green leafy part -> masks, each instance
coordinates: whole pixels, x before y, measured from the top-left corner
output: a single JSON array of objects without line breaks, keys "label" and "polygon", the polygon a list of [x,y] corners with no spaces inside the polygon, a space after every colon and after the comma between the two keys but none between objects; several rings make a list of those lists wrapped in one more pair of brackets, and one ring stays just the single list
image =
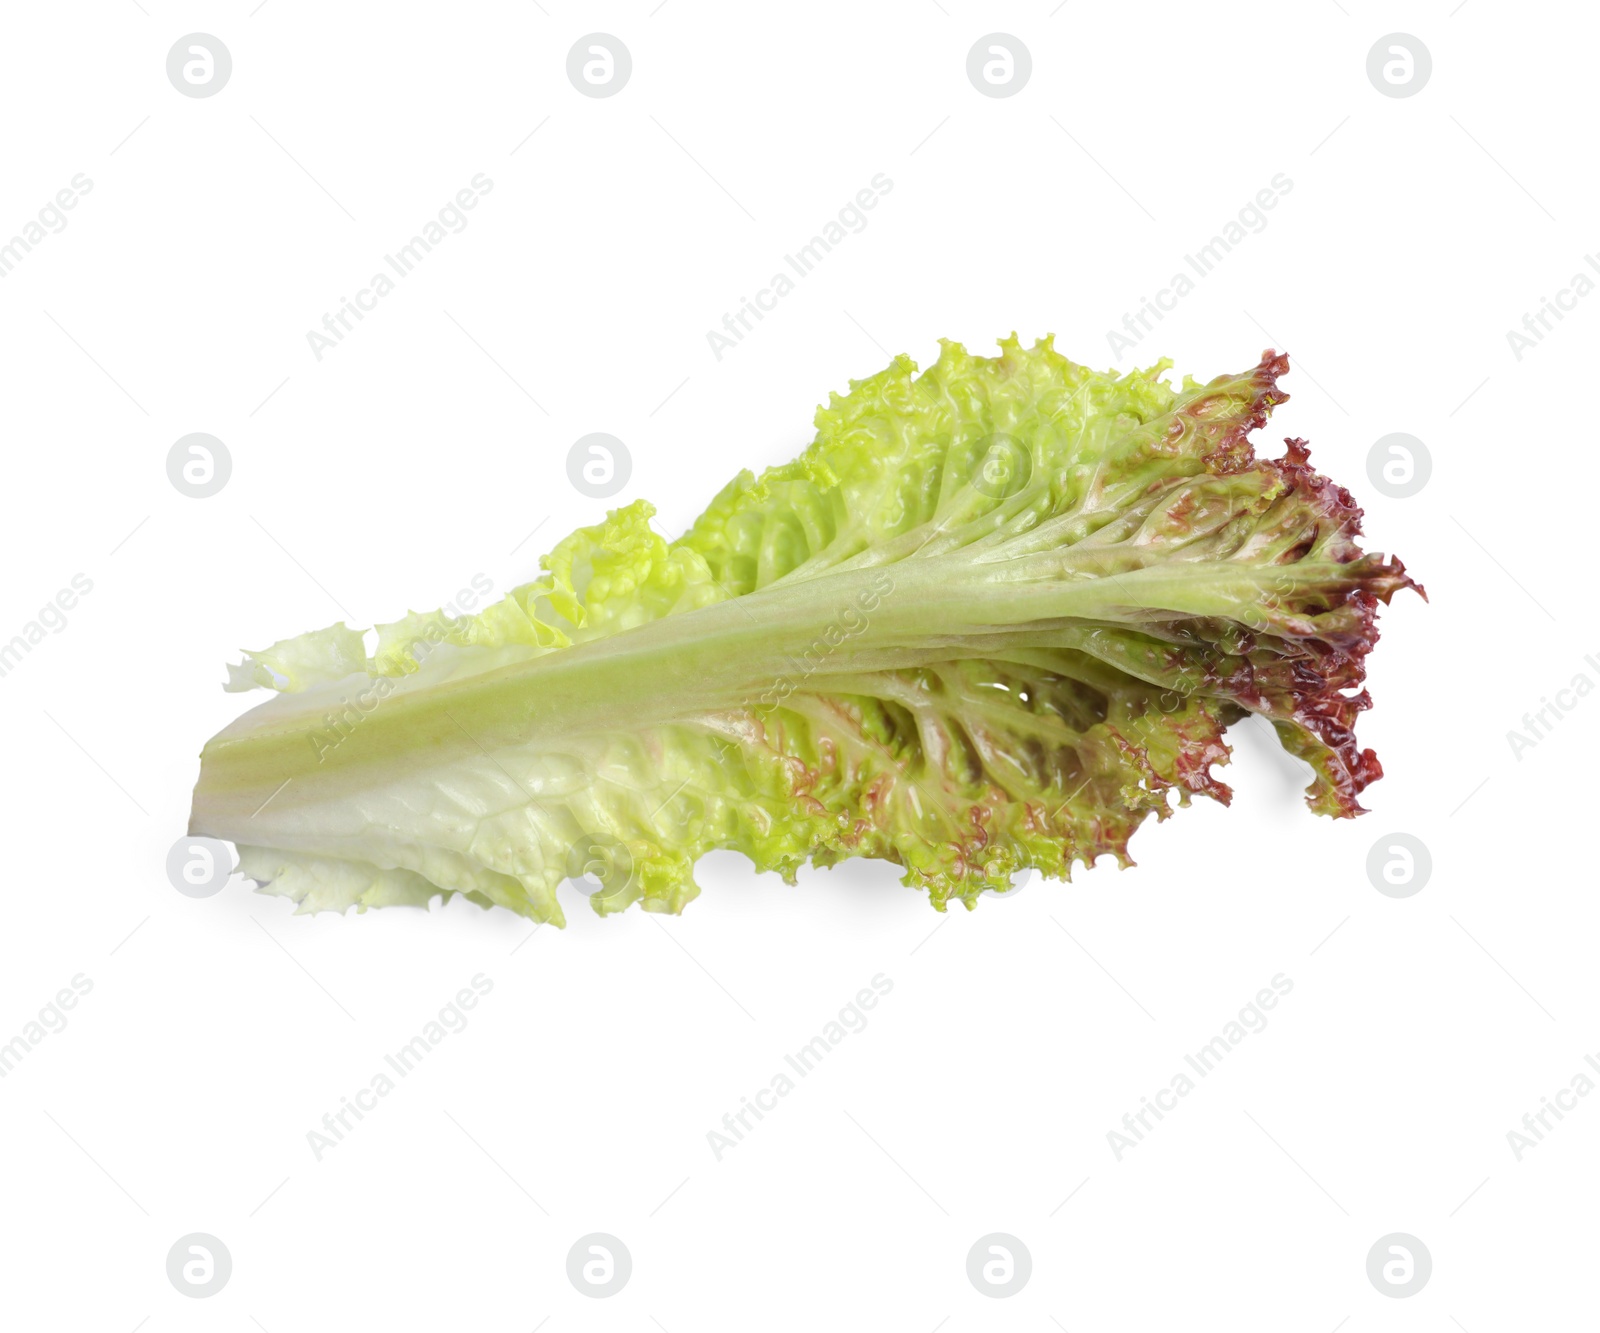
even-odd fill
[{"label": "green leafy part", "polygon": [[707,850],[732,849],[792,882],[799,867],[863,855],[894,861],[937,908],[1005,888],[1026,867],[1061,877],[1107,853],[1126,866],[1132,832],[1200,793],[1226,803],[1231,793],[1210,771],[1228,760],[1225,728],[1254,712],[1312,769],[1306,800],[1317,813],[1348,817],[1381,767],[1353,738],[1377,602],[1412,584],[1400,563],[1358,549],[1360,511],[1346,491],[1311,470],[1302,440],[1277,460],[1258,460],[1248,438],[1279,402],[1287,358],[1269,352],[1247,373],[1170,387],[1164,362],[1129,374],[1099,373],[1010,338],[988,359],[950,343],[923,375],[904,356],[817,411],[815,442],[795,461],[732,480],[678,541],[662,538],[640,500],[567,537],[541,562],[545,573],[474,616],[415,613],[377,629],[375,647],[341,624],[247,654],[228,686],[280,691],[206,744],[190,830],[236,841],[244,873],[309,910],[424,903],[454,893],[560,924],[559,883],[587,874],[596,910],[680,911],[698,892],[692,869]]}]

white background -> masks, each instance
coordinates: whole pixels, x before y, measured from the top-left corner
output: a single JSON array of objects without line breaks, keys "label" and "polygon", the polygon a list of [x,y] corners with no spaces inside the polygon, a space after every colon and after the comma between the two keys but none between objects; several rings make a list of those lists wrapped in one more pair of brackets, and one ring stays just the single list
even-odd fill
[{"label": "white background", "polygon": [[[1593,856],[1583,824],[1599,697],[1517,759],[1505,734],[1600,651],[1593,625],[1591,360],[1600,301],[1584,302],[1519,362],[1505,333],[1577,273],[1598,236],[1589,133],[1600,19],[1577,6],[1499,3],[942,4],[350,4],[89,2],[6,7],[0,236],[21,228],[78,172],[94,189],[0,284],[5,480],[3,640],[81,572],[94,589],[0,684],[8,787],[0,1042],[81,973],[94,989],[0,1084],[2,1324],[23,1329],[715,1329],[844,1327],[898,1329],[1503,1329],[1562,1326],[1587,1305],[1597,1225],[1582,1180],[1600,1165],[1600,1097],[1589,1097],[1519,1162],[1505,1136],[1600,1050]],[[361,626],[441,604],[480,572],[508,591],[562,533],[640,495],[674,534],[736,469],[784,461],[808,442],[814,405],[903,350],[927,365],[944,335],[982,352],[1012,329],[1096,366],[1174,362],[1204,380],[1286,347],[1292,397],[1257,443],[1295,433],[1365,503],[1370,547],[1398,552],[1429,589],[1384,613],[1362,733],[1388,769],[1359,821],[1318,820],[1300,805],[1301,773],[1250,726],[1234,728],[1233,808],[1202,803],[1134,839],[1137,861],[939,917],[878,863],[804,874],[796,890],[716,855],[686,916],[594,918],[572,892],[566,933],[470,906],[304,918],[239,882],[199,902],[173,892],[163,862],[184,828],[199,746],[242,707],[217,687],[235,650],[344,618]],[[305,1137],[478,972],[494,983],[470,1021],[320,1162]],[[879,172],[893,192],[743,343],[717,361],[705,335]],[[705,1136],[880,972],[894,988],[856,1033],[721,1162]],[[495,188],[394,294],[319,362],[305,336],[480,171]],[[1106,1136],[1279,972],[1294,990],[1222,1066],[1119,1163]],[[1135,351],[1113,357],[1106,335],[1280,172],[1293,192]],[[567,449],[592,430],[627,442],[633,478],[615,501],[585,499],[567,482]],[[589,1300],[564,1275],[568,1247],[593,1230],[621,1237],[635,1266],[619,1296]],[[989,1300],[965,1276],[968,1247],[992,1230],[1024,1240],[1035,1271],[1017,1297]],[[226,1242],[234,1275],[218,1296],[191,1301],[166,1279],[167,1249],[194,1230]],[[564,74],[567,49],[595,30],[626,42],[634,73],[614,98],[580,97]],[[1034,72],[1015,97],[980,97],[964,73],[968,48],[996,29],[1028,44]],[[164,74],[168,48],[196,30],[227,43],[234,73],[214,98],[180,97]],[[1426,441],[1434,476],[1414,498],[1385,499],[1365,472],[1372,442],[1396,430]],[[1414,98],[1380,97],[1364,71],[1374,41],[1399,30],[1432,50],[1433,78]],[[172,442],[200,430],[227,443],[234,474],[212,499],[181,496],[164,471]],[[1395,1230],[1422,1238],[1435,1267],[1420,1295],[1390,1300],[1365,1275],[1372,1242]],[[1431,849],[1432,879],[1403,901],[1373,890],[1367,852],[1397,830]]]}]

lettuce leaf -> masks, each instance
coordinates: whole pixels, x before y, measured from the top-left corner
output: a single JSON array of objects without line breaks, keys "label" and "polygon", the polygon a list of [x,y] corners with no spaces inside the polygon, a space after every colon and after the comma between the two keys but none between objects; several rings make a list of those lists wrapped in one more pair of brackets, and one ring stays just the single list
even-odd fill
[{"label": "lettuce leaf", "polygon": [[279,691],[205,745],[189,831],[236,842],[243,874],[308,911],[425,903],[454,893],[559,925],[558,884],[588,873],[596,911],[678,911],[698,893],[693,866],[707,850],[732,849],[792,882],[798,867],[863,855],[894,861],[937,908],[1004,889],[1026,867],[1060,878],[1108,853],[1126,866],[1132,832],[1200,794],[1227,804],[1231,792],[1210,770],[1228,760],[1225,728],[1253,712],[1313,771],[1306,802],[1316,813],[1351,817],[1380,764],[1354,737],[1377,603],[1414,584],[1400,562],[1358,548],[1361,513],[1347,491],[1312,470],[1300,439],[1278,459],[1257,459],[1248,437],[1280,402],[1287,358],[1270,351],[1248,372],[1170,387],[1165,362],[1127,374],[1095,372],[1057,355],[1049,338],[1026,350],[1012,337],[989,359],[949,342],[924,374],[905,356],[817,410],[815,442],[794,462],[733,479],[678,541],[665,540],[640,500],[569,536],[541,561],[544,574],[473,617],[413,613],[366,638],[341,624],[247,654],[227,686]]}]

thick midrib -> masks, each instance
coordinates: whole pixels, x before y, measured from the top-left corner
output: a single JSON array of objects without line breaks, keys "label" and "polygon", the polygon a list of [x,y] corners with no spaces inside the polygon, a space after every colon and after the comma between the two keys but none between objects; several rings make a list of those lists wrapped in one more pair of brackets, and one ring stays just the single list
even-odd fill
[{"label": "thick midrib", "polygon": [[[964,641],[1007,635],[1042,641],[1064,619],[1098,621],[1127,617],[1129,606],[1190,609],[1193,599],[1254,586],[1256,570],[1227,562],[1166,562],[1097,578],[1081,569],[1068,548],[1008,563],[977,563],[959,554],[827,575],[761,591],[479,675],[429,686],[407,676],[319,759],[312,733],[328,730],[285,695],[279,717],[268,704],[257,724],[213,739],[205,748],[196,796],[196,830],[237,837],[219,826],[238,823],[271,795],[275,811],[352,791],[364,784],[399,779],[416,770],[513,746],[608,730],[634,732],[677,718],[754,704],[781,680],[801,689],[811,672],[868,671],[908,667],[961,655]],[[828,646],[829,627],[838,630],[839,643]]]}]

